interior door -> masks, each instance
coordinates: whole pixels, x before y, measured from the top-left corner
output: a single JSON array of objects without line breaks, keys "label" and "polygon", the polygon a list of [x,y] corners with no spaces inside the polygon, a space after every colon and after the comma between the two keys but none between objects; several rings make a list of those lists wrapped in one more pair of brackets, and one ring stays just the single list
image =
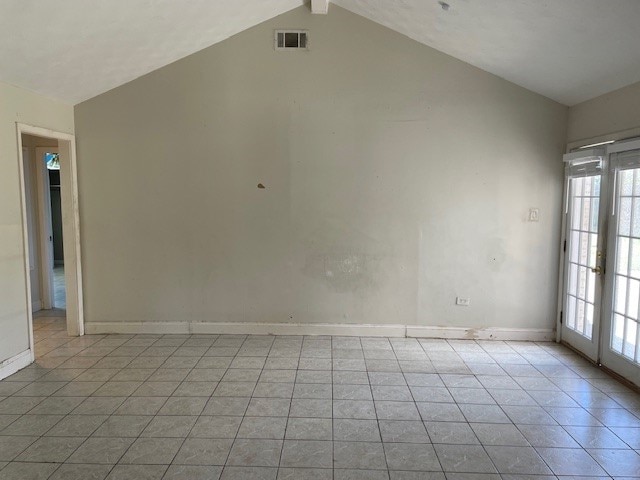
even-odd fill
[{"label": "interior door", "polygon": [[565,244],[563,307],[561,317],[561,339],[596,362],[599,354],[599,329],[603,283],[605,228],[604,229],[603,201],[606,197],[605,192],[606,178],[602,157],[577,157],[568,162],[566,169]]},{"label": "interior door", "polygon": [[608,256],[611,260],[605,290],[607,291],[602,329],[603,335],[601,358],[602,364],[640,386],[640,186],[640,149],[621,153],[612,154],[611,161],[613,184],[613,199],[609,232],[609,249]]}]

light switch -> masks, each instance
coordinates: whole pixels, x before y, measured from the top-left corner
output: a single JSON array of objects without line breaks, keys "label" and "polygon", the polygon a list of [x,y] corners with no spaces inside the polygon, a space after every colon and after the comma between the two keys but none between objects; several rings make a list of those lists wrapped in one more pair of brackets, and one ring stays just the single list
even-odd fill
[{"label": "light switch", "polygon": [[529,212],[529,216],[528,218],[530,222],[539,222],[539,209],[537,208],[530,208]]}]

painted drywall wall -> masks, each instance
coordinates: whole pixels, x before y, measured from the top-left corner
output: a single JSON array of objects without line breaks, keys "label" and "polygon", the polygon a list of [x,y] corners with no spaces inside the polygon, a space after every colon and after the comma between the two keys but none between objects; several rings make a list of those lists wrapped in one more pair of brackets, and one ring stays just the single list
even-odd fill
[{"label": "painted drywall wall", "polygon": [[0,172],[0,255],[0,363],[28,349],[29,345],[27,310],[27,292],[25,270],[25,251],[23,243],[23,232],[18,154],[18,144],[16,122],[47,128],[68,133],[74,133],[73,106],[60,103],[16,87],[0,83]]},{"label": "painted drywall wall", "polygon": [[569,113],[567,135],[569,143],[581,140],[587,140],[640,128],[640,82],[571,107]]},{"label": "painted drywall wall", "polygon": [[[76,116],[86,322],[274,322],[492,326],[551,329],[555,318],[563,154],[567,108],[333,5],[328,16],[311,15],[306,7],[299,8],[75,107]],[[272,39],[276,28],[308,28],[310,51],[275,52]],[[540,222],[527,222],[528,208],[540,208]],[[456,307],[456,296],[471,297],[471,307]]]}]

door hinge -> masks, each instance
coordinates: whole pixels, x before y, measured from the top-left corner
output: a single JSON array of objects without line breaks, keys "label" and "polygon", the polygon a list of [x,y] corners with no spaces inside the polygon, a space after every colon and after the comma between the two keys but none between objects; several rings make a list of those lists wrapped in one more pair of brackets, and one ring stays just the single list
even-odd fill
[{"label": "door hinge", "polygon": [[562,326],[563,322],[563,311],[561,311],[560,314],[560,323]]},{"label": "door hinge", "polygon": [[566,250],[567,242],[565,238],[563,246],[563,251],[566,252]]}]

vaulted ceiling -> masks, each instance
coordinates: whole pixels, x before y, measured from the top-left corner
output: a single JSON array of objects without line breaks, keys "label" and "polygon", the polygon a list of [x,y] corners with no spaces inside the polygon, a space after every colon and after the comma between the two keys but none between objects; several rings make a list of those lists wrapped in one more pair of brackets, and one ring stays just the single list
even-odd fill
[{"label": "vaulted ceiling", "polygon": [[[332,0],[338,5],[406,35],[411,38],[564,104],[572,105],[640,80],[640,0],[446,0],[447,6],[436,0]],[[73,104],[92,97],[218,42],[234,34],[303,4],[305,0],[58,0],[1,0],[0,5],[0,80]]]}]

